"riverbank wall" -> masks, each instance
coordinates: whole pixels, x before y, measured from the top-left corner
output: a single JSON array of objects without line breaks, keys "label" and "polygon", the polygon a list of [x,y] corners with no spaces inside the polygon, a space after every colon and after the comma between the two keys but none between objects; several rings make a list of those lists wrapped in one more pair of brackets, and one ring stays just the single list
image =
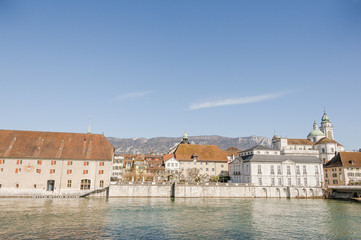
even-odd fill
[{"label": "riverbank wall", "polygon": [[322,198],[324,192],[322,188],[318,187],[307,187],[259,186],[255,186],[237,183],[183,183],[181,184],[177,183],[173,184],[163,183],[136,183],[131,182],[127,183],[119,183],[114,185],[110,185],[109,190],[109,197],[160,197],[191,198]]}]

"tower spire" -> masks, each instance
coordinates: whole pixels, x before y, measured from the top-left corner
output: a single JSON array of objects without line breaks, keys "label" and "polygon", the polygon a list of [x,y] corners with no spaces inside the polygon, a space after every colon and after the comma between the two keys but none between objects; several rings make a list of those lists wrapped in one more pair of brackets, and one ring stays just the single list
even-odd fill
[{"label": "tower spire", "polygon": [[88,134],[92,133],[91,132],[91,119],[89,116],[88,130]]}]

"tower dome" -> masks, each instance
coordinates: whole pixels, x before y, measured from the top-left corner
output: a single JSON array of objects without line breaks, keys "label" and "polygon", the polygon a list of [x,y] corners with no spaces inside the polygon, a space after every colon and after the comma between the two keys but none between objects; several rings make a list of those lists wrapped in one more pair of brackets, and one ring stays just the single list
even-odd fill
[{"label": "tower dome", "polygon": [[324,113],[321,119],[322,122],[330,122],[330,120],[327,114],[326,115],[326,110],[324,110]]},{"label": "tower dome", "polygon": [[315,142],[324,137],[325,137],[325,134],[320,130],[319,129],[316,121],[314,121],[313,126],[313,130],[308,134],[307,139],[311,141],[311,142]]}]

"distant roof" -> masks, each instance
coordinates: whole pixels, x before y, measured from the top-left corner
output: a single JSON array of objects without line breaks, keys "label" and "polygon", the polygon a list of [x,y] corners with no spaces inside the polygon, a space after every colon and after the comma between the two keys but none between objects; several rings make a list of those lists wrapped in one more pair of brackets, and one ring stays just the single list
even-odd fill
[{"label": "distant roof", "polygon": [[334,143],[338,145],[339,146],[343,146],[334,140],[332,140],[326,137],[323,138],[322,138],[315,143],[316,144],[321,144],[330,143]]},{"label": "distant roof", "polygon": [[205,145],[185,144],[179,144],[177,148],[174,153],[174,155],[177,160],[193,160],[192,155],[197,152],[198,158],[197,156],[197,161],[212,161],[227,162],[228,160],[226,155],[218,146],[214,145]]},{"label": "distant roof", "polygon": [[255,150],[264,150],[275,151],[277,150],[267,147],[266,147],[262,145],[259,145],[255,146],[241,152],[245,152]]},{"label": "distant roof", "polygon": [[337,155],[324,165],[325,168],[332,167],[344,166],[345,167],[353,167],[357,166],[360,167],[361,165],[361,152],[339,152]]},{"label": "distant roof", "polygon": [[283,162],[287,160],[289,160],[298,163],[321,163],[321,161],[318,157],[314,156],[300,156],[282,155],[251,155],[247,156],[241,157],[244,161],[259,162]]},{"label": "distant roof", "polygon": [[287,143],[290,145],[314,145],[314,143],[307,139],[287,139]]},{"label": "distant roof", "polygon": [[50,132],[30,131],[5,130],[0,130],[0,158],[30,158],[53,159],[83,159],[106,160],[113,160],[114,148],[105,136],[101,134],[79,133]]},{"label": "distant roof", "polygon": [[166,161],[174,157],[174,155],[172,154],[164,154],[163,156],[163,160]]},{"label": "distant roof", "polygon": [[230,147],[224,151],[226,155],[238,155],[238,153],[242,150],[237,149],[239,148],[234,147]]}]

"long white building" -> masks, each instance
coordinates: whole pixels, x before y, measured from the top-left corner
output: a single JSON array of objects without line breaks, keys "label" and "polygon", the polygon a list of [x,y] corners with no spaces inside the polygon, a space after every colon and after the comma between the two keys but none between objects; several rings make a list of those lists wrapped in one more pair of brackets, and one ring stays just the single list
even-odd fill
[{"label": "long white building", "polygon": [[285,155],[281,155],[280,151],[262,146],[258,146],[253,148],[240,152],[238,157],[230,163],[229,168],[230,177],[232,182],[251,184],[255,186],[299,186],[318,187],[323,184],[323,175],[322,162],[317,156]]}]

